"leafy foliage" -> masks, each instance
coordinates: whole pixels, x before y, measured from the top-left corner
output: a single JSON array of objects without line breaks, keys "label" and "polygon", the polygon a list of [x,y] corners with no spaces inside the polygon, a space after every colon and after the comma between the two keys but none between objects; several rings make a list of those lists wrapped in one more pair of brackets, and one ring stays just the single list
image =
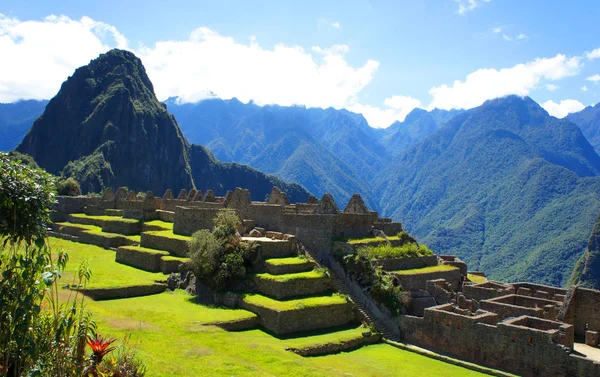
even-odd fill
[{"label": "leafy foliage", "polygon": [[385,306],[394,315],[399,315],[405,312],[408,305],[410,296],[403,292],[400,283],[395,279],[380,266],[375,266],[370,259],[357,253],[343,256],[337,254],[349,275],[355,276],[360,285],[369,290],[372,298]]},{"label": "leafy foliage", "polygon": [[76,196],[81,195],[81,189],[79,184],[74,178],[70,177],[64,180],[59,180],[57,184],[57,194],[59,195],[72,196]]},{"label": "leafy foliage", "polygon": [[189,243],[190,257],[190,265],[198,280],[207,286],[212,290],[217,292],[229,289],[237,282],[244,278],[246,274],[246,266],[254,250],[250,244],[241,241],[241,237],[237,231],[242,224],[236,213],[229,211],[220,211],[215,219],[215,226],[212,232],[205,230],[200,230],[194,233]]},{"label": "leafy foliage", "polygon": [[507,281],[530,281],[555,285],[566,285],[576,260],[584,250],[593,219],[600,210],[600,178],[596,177],[600,168],[600,159],[575,125],[567,121],[551,117],[531,99],[512,96],[489,101],[481,106],[458,115],[446,125],[398,158],[393,165],[401,168],[380,176],[376,184],[385,214],[401,220],[407,229],[439,254],[455,254],[468,263],[470,269],[484,271],[491,279]]},{"label": "leafy foliage", "polygon": [[0,239],[14,243],[23,241],[30,245],[34,241],[41,247],[46,227],[49,222],[49,215],[50,209],[54,202],[54,181],[50,175],[42,170],[30,167],[22,163],[9,158],[7,154],[0,152]]}]

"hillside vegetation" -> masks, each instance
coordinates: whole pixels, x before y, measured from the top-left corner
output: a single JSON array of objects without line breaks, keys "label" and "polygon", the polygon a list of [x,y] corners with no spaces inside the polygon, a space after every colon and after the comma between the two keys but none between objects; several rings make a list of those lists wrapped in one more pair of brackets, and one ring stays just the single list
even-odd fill
[{"label": "hillside vegetation", "polygon": [[72,176],[79,181],[83,192],[97,192],[106,187],[126,186],[137,191],[151,190],[159,196],[169,187],[175,192],[195,186],[202,190],[212,189],[219,195],[238,186],[250,189],[254,199],[264,199],[275,184],[285,191],[292,201],[305,200],[310,194],[298,184],[288,184],[273,176],[268,176],[247,166],[219,163],[205,147],[188,144],[175,119],[157,99],[152,85],[139,58],[127,51],[112,50],[76,70],[63,84],[59,92],[48,104],[44,112],[35,122],[16,150],[31,155],[40,166],[55,175]]}]

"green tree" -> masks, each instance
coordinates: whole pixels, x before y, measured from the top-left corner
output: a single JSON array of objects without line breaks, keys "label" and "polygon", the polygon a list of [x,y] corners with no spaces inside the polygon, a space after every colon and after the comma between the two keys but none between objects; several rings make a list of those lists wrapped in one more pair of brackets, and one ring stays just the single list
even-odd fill
[{"label": "green tree", "polygon": [[190,255],[190,266],[199,281],[209,287],[210,290],[218,292],[228,290],[237,282],[244,278],[246,274],[246,267],[254,249],[250,244],[241,241],[241,237],[238,232],[241,222],[237,214],[230,211],[220,211],[215,219],[215,226],[212,232],[205,230],[200,230],[194,233],[189,245]]},{"label": "green tree", "polygon": [[57,191],[58,195],[71,196],[78,196],[82,194],[79,182],[72,177],[62,180],[58,181],[57,186]]}]

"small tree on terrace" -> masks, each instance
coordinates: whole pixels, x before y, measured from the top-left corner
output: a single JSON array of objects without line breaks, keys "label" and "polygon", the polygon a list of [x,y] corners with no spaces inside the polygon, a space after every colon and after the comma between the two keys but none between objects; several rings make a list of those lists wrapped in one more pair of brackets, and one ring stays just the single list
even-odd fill
[{"label": "small tree on terrace", "polygon": [[205,230],[201,230],[194,233],[189,245],[190,255],[190,266],[199,281],[209,287],[210,290],[217,292],[229,290],[237,282],[244,278],[246,273],[246,267],[255,248],[248,243],[242,241],[238,230],[241,225],[241,221],[235,212],[225,210],[218,213],[215,219],[215,226],[212,232]]}]

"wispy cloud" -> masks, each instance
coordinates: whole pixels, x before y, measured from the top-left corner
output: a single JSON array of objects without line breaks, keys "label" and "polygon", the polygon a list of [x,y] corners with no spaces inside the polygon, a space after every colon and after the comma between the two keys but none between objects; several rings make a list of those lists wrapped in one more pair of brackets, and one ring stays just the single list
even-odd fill
[{"label": "wispy cloud", "polygon": [[594,75],[587,77],[586,80],[589,81],[593,82],[595,84],[600,81],[600,74],[594,74]]},{"label": "wispy cloud", "polygon": [[497,26],[490,29],[491,33],[495,34],[496,35],[501,35],[504,40],[509,42],[516,41],[521,41],[527,39],[528,37],[525,33],[513,34],[508,32],[507,29],[514,29],[514,27],[503,25],[501,26]]},{"label": "wispy cloud", "polygon": [[545,86],[547,90],[552,91],[554,91],[560,88],[558,85],[552,84],[548,84]]},{"label": "wispy cloud", "polygon": [[444,109],[461,108],[469,109],[480,105],[486,100],[513,94],[524,96],[529,94],[543,80],[555,81],[578,74],[581,66],[581,57],[569,57],[559,54],[551,58],[539,58],[527,63],[516,65],[510,68],[497,69],[489,68],[480,69],[469,74],[464,81],[456,80],[451,86],[443,85],[432,88],[429,92],[432,97],[429,109],[438,108]]},{"label": "wispy cloud", "polygon": [[589,90],[588,89],[587,85],[585,85],[581,87],[581,90],[585,92]]},{"label": "wispy cloud", "polygon": [[341,24],[340,23],[336,21],[336,22],[331,23],[331,26],[336,29],[340,29],[341,28]]},{"label": "wispy cloud", "polygon": [[600,58],[600,48],[597,48],[589,52],[586,52],[585,55],[587,59],[591,60],[595,59]]},{"label": "wispy cloud", "polygon": [[480,6],[481,6],[482,3],[488,3],[492,0],[454,0],[458,5],[458,14],[462,15],[475,9]]},{"label": "wispy cloud", "polygon": [[563,118],[569,114],[580,111],[586,107],[580,102],[576,100],[570,99],[566,99],[568,100],[563,100],[558,103],[551,100],[545,102],[540,105],[549,113],[549,114],[558,118]]}]

